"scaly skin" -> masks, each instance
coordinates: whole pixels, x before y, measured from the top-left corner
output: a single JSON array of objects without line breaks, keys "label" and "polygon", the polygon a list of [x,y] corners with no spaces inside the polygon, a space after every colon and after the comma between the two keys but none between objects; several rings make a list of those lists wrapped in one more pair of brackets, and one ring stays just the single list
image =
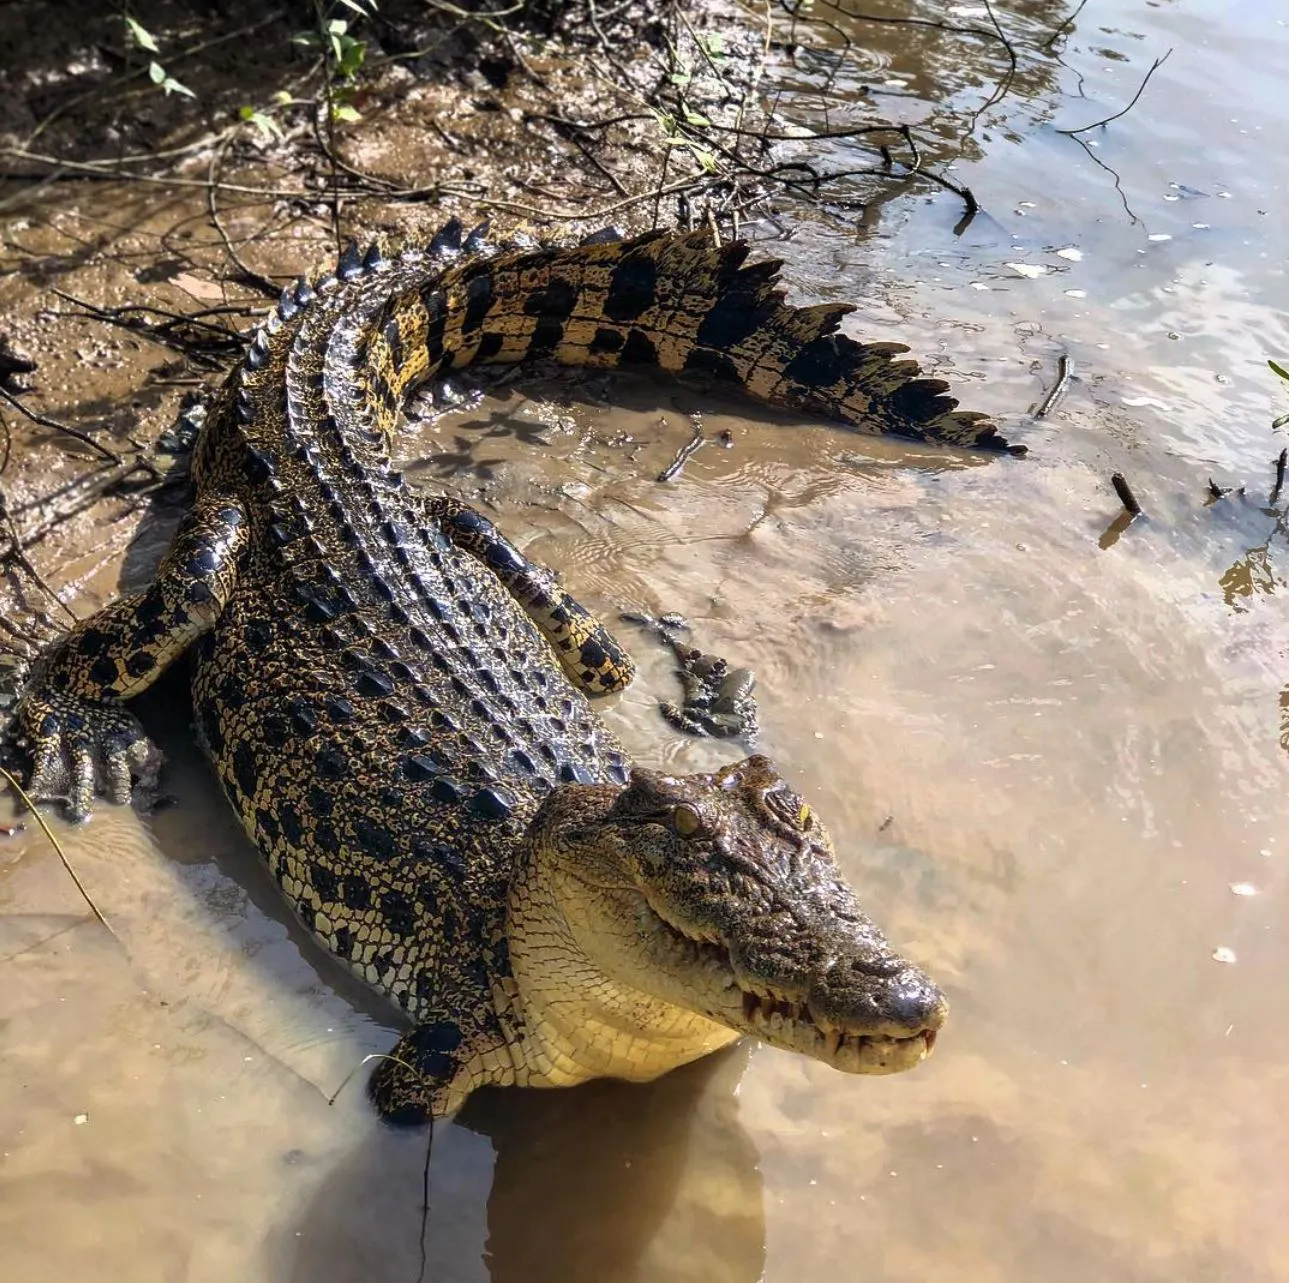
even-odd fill
[{"label": "scaly skin", "polygon": [[481,516],[456,499],[419,493],[388,466],[398,405],[414,385],[474,361],[512,362],[540,356],[583,366],[644,365],[714,378],[759,400],[805,409],[863,430],[1016,453],[981,416],[965,414],[891,344],[864,345],[834,333],[846,306],[786,307],[773,263],[742,267],[746,246],[713,247],[705,235],[662,234],[562,248],[492,250],[451,223],[424,253],[344,255],[334,276],[290,289],[220,393],[193,452],[195,501],[151,588],[99,611],[43,656],[18,712],[33,761],[31,791],[85,817],[96,791],[123,802],[134,777],[154,775],[160,758],[125,705],[185,649],[194,652],[193,700],[199,731],[229,799],[296,912],[321,943],[404,1009],[415,1026],[371,1077],[372,1098],[389,1118],[443,1116],[481,1084],[565,1085],[604,1075],[647,1080],[748,1033],[855,1073],[902,1070],[925,1056],[946,1013],[942,995],[922,973],[893,953],[839,874],[825,829],[762,757],[708,775],[674,778],[632,768],[585,698],[621,689],[632,664],[603,626]]}]

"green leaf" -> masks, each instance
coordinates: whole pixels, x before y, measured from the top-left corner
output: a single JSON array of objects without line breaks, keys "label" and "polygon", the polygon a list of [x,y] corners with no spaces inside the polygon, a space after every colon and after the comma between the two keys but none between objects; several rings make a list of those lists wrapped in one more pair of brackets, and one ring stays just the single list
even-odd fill
[{"label": "green leaf", "polygon": [[153,84],[158,85],[162,85],[166,78],[166,73],[163,67],[155,61],[150,61],[148,68],[148,75]]},{"label": "green leaf", "polygon": [[250,106],[242,106],[238,111],[239,118],[255,127],[266,142],[283,138],[283,132],[278,123],[269,116]]},{"label": "green leaf", "polygon": [[337,104],[334,108],[333,115],[336,120],[347,122],[355,122],[361,120],[361,115],[359,111],[352,106],[347,104]]},{"label": "green leaf", "polygon": [[692,79],[692,74],[688,71],[679,71],[670,74],[668,78],[669,82],[680,86],[688,85]]},{"label": "green leaf", "polygon": [[327,24],[326,30],[330,34],[336,36],[344,36],[348,30],[349,25],[346,19],[331,19]]},{"label": "green leaf", "polygon": [[[352,11],[364,17],[370,16],[367,10],[361,0],[340,0],[341,3]],[[372,0],[372,9],[374,12],[375,6],[375,0]]]},{"label": "green leaf", "polygon": [[172,93],[177,93],[192,98],[196,97],[195,93],[190,89],[173,78],[166,75],[161,84],[164,93],[168,96]]},{"label": "green leaf", "polygon": [[686,108],[684,112],[684,119],[686,124],[697,127],[710,127],[712,122],[704,115],[698,112]]},{"label": "green leaf", "polygon": [[288,106],[293,104],[293,98],[289,91],[283,90],[278,90],[272,96],[272,101],[279,106]]},{"label": "green leaf", "polygon": [[363,64],[365,57],[365,43],[352,40],[343,50],[338,62],[338,69],[342,75],[352,79]]},{"label": "green leaf", "polygon": [[1284,380],[1289,381],[1289,372],[1283,367],[1273,360],[1268,360],[1268,364],[1272,371]]},{"label": "green leaf", "polygon": [[147,51],[155,53],[160,51],[152,34],[133,18],[126,15],[125,20],[129,33],[135,44]]}]

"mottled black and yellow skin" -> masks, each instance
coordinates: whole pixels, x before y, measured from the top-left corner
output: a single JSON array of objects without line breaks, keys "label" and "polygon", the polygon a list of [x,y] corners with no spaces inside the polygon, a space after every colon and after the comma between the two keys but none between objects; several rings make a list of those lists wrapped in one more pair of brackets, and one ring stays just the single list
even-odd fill
[{"label": "mottled black and yellow skin", "polygon": [[32,792],[67,799],[73,816],[86,815],[96,789],[124,801],[133,775],[152,775],[159,759],[124,704],[182,652],[192,650],[195,721],[228,798],[303,922],[327,948],[402,1007],[417,1025],[374,1078],[373,1092],[387,1113],[426,1096],[416,1084],[454,1072],[468,1052],[480,1081],[523,1081],[525,1027],[514,1009],[504,906],[533,815],[553,792],[570,786],[624,786],[630,766],[584,697],[621,689],[632,664],[603,626],[481,516],[455,498],[422,494],[389,466],[397,410],[412,386],[473,362],[516,362],[542,357],[584,366],[638,365],[708,376],[761,401],[797,407],[861,429],[953,445],[1013,451],[984,417],[964,413],[891,344],[862,344],[834,332],[847,306],[786,307],[773,262],[744,267],[745,245],[714,246],[706,234],[652,233],[632,240],[492,251],[451,223],[424,253],[344,255],[335,275],[290,289],[218,396],[194,450],[195,503],[151,587],[85,620],[42,660],[19,714],[34,760]]}]

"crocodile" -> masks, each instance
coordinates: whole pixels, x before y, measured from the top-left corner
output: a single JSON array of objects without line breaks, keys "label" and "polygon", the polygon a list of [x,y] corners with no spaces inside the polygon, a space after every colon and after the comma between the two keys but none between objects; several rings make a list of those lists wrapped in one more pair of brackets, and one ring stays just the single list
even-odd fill
[{"label": "crocodile", "polygon": [[708,233],[595,234],[577,245],[489,244],[486,225],[468,234],[455,218],[420,248],[348,247],[326,276],[289,286],[215,396],[190,456],[194,497],[150,585],[85,619],[40,655],[17,711],[33,795],[84,819],[98,794],[124,804],[138,781],[155,781],[162,759],[126,703],[188,653],[196,733],[230,802],[294,911],[313,937],[405,1012],[409,1028],[369,1076],[368,1093],[383,1117],[408,1123],[450,1115],[481,1085],[564,1086],[603,1076],[645,1081],[748,1035],[856,1074],[904,1071],[928,1055],[948,1008],[940,989],[887,942],[842,876],[826,826],[763,755],[706,774],[678,775],[634,766],[589,703],[627,684],[633,663],[602,623],[473,507],[410,485],[390,462],[401,407],[415,387],[472,363],[548,360],[589,367],[637,366],[688,376],[869,432],[1017,454],[984,415],[959,412],[944,383],[923,377],[898,344],[861,342],[838,333],[847,304],[787,305],[776,262],[749,262],[745,243],[715,244]]}]

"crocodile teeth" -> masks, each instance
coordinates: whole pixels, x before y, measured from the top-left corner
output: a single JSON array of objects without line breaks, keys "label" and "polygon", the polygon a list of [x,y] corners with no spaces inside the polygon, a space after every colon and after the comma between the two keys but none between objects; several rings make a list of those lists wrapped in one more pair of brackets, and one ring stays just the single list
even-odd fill
[{"label": "crocodile teeth", "polygon": [[362,266],[365,271],[376,271],[386,266],[387,261],[381,253],[379,245],[373,242],[364,254],[362,261]]},{"label": "crocodile teeth", "polygon": [[355,279],[363,273],[363,267],[361,258],[356,242],[350,241],[343,250],[337,266],[337,273],[340,278],[347,281]]}]

